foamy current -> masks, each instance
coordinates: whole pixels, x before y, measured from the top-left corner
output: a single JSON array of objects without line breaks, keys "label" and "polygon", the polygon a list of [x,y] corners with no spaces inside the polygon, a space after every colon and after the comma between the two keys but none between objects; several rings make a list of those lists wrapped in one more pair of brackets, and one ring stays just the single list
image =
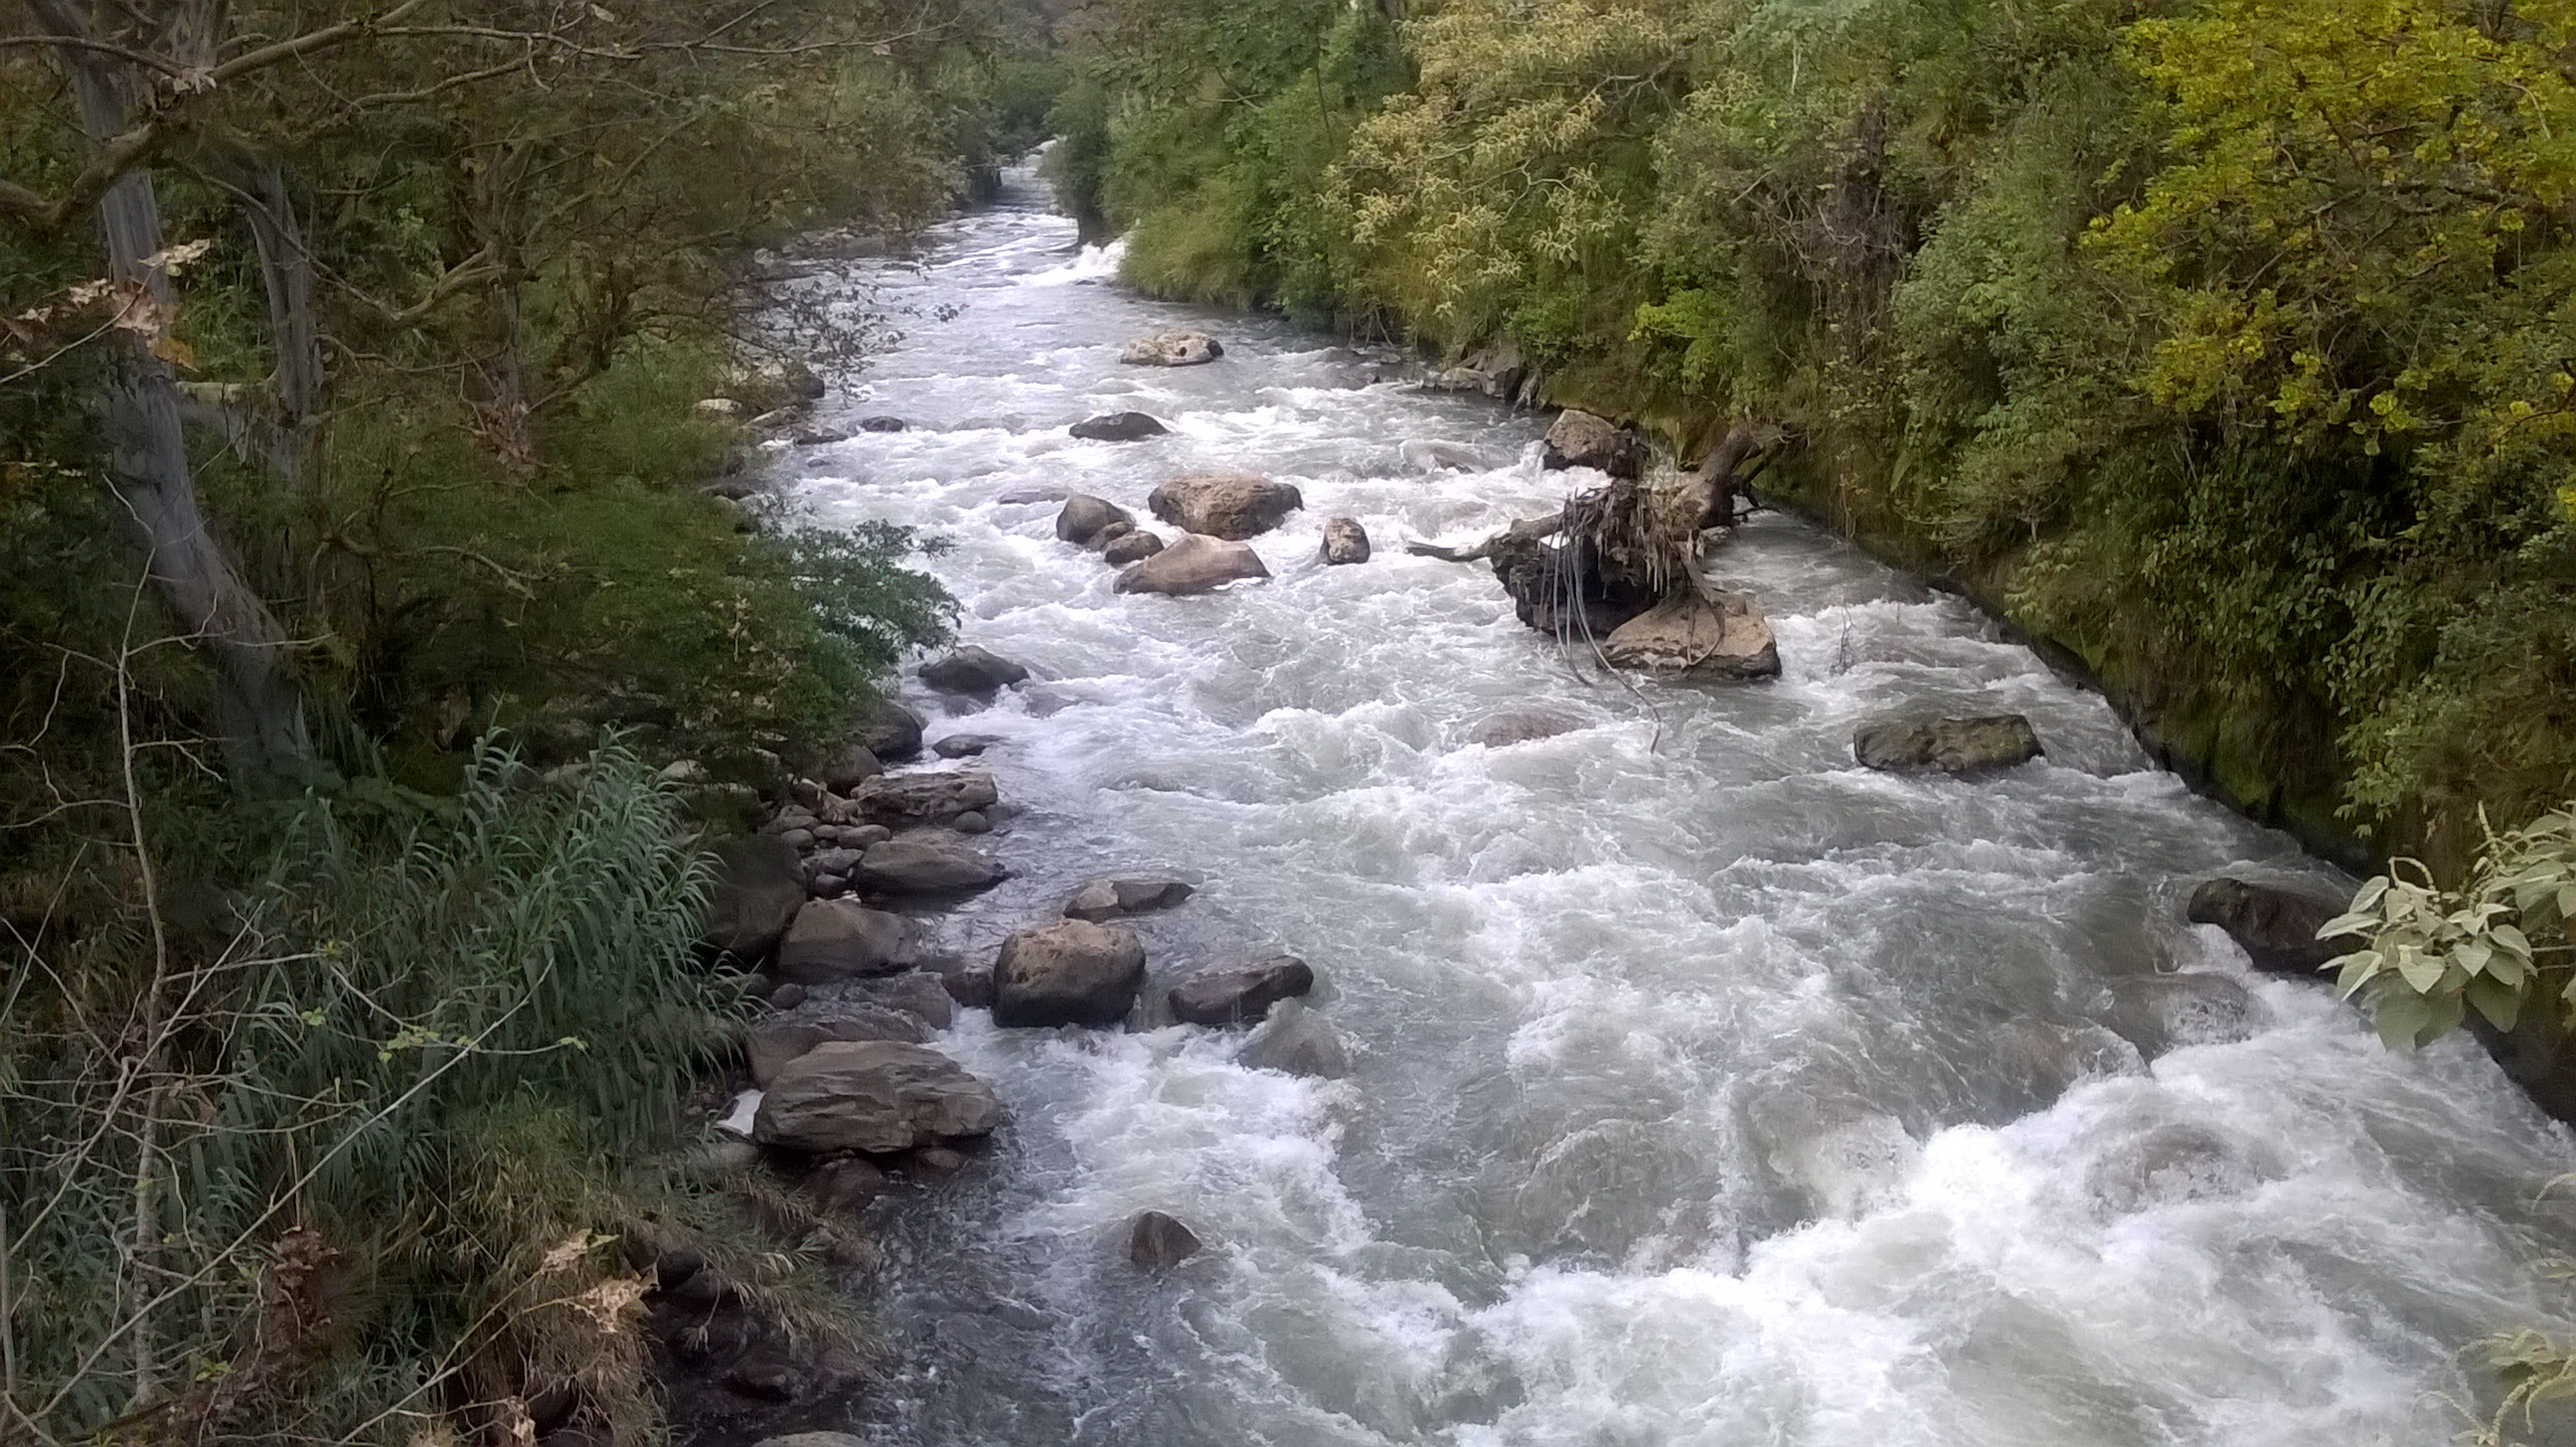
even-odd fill
[{"label": "foamy current", "polygon": [[[1311,961],[1354,1069],[1331,1082],[1243,1068],[1225,1031],[1003,1032],[972,1011],[939,1043],[997,1086],[1009,1123],[962,1177],[880,1207],[889,1239],[881,1306],[903,1363],[851,1430],[887,1444],[1425,1444],[1598,1447],[2406,1447],[2446,1441],[2485,1388],[2459,1349],[2499,1325],[2566,1323],[2535,1262],[2563,1246],[2571,1208],[2538,1191],[2576,1152],[2469,1044],[2394,1057],[2322,988],[2254,975],[2224,936],[2181,923],[2190,887],[2216,870],[2340,890],[2351,882],[2155,770],[2110,711],[1959,601],[1929,592],[1797,520],[1759,514],[1716,569],[1757,596],[1777,629],[1785,676],[1749,687],[1603,684],[1518,623],[1489,570],[1405,556],[1407,538],[1462,540],[1552,507],[1578,476],[1538,469],[1539,419],[1414,389],[1402,355],[1135,298],[1021,173],[998,206],[950,223],[917,270],[856,263],[809,286],[875,285],[908,335],[816,424],[891,412],[911,429],[776,454],[789,498],[818,523],[892,519],[949,541],[929,563],[963,602],[963,638],[1029,664],[1037,678],[979,713],[916,697],[932,729],[1001,735],[986,759],[1014,812],[989,842],[1018,877],[939,923],[945,945],[979,953],[1101,871],[1174,870],[1202,885],[1182,909],[1137,920],[1159,988],[1198,966],[1281,949]],[[1097,492],[1137,512],[1162,476],[1212,465],[1294,481],[1308,506],[1256,545],[1276,578],[1191,600],[1113,595],[1111,568],[1053,537],[1054,501],[1003,501],[1030,488]],[[1889,778],[1851,764],[1854,724],[1887,711],[2025,712],[2049,756],[1985,783]],[[1159,1280],[1126,1261],[1125,1223],[1147,1207],[1183,1217],[1210,1249]],[[1225,360],[1173,371],[1118,366],[1120,342],[1186,320],[1223,337]],[[1586,727],[1504,749],[1470,741],[1494,713],[1537,707],[1577,714]],[[1128,408],[1162,417],[1176,435],[1133,445],[1073,441],[1069,423]],[[1318,536],[1332,514],[1358,516],[1377,546],[1366,566],[1324,568]],[[2220,977],[2244,995],[2176,992],[2166,973]]]}]

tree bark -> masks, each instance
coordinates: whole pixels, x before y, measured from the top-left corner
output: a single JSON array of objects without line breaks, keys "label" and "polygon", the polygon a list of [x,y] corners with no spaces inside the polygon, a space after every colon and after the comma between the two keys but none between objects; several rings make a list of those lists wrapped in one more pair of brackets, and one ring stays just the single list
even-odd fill
[{"label": "tree bark", "polygon": [[[103,398],[109,486],[123,507],[155,595],[211,659],[216,673],[218,718],[229,773],[243,784],[309,757],[310,745],[300,691],[284,663],[282,631],[210,528],[199,506],[182,429],[180,394],[170,364],[153,350],[171,307],[170,279],[156,258],[163,246],[155,192],[148,174],[136,169],[123,175],[103,193],[96,208],[111,280],[130,296],[148,298],[159,321],[153,336],[118,328]],[[84,133],[102,146],[126,130],[143,94],[133,63],[69,44],[59,52],[72,80]],[[34,0],[30,7],[49,33],[75,40],[97,39],[70,0]]]}]

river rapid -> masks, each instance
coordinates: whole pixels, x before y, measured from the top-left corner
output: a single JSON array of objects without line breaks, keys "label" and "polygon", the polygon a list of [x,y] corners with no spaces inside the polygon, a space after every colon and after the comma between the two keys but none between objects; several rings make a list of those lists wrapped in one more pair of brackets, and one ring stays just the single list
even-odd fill
[{"label": "river rapid", "polygon": [[[1260,318],[1211,315],[1134,297],[1020,171],[997,204],[948,223],[917,266],[835,263],[802,283],[835,305],[892,307],[905,334],[815,425],[893,413],[911,428],[775,454],[790,508],[823,526],[885,518],[948,541],[929,564],[962,602],[962,634],[1036,671],[989,708],[916,696],[931,733],[984,732],[1008,814],[988,843],[1017,876],[935,924],[942,946],[979,955],[1104,871],[1163,869],[1200,882],[1189,904],[1137,920],[1158,990],[1195,968],[1282,949],[1311,961],[1352,1069],[1335,1081],[1242,1067],[1239,1034],[1197,1028],[1007,1033],[973,1010],[937,1043],[997,1087],[1007,1124],[958,1178],[885,1203],[881,1313],[899,1358],[849,1429],[876,1443],[1930,1447],[2412,1447],[2449,1440],[2481,1382],[2459,1348],[2503,1324],[2566,1325],[2536,1261],[2563,1246],[2576,1212],[2537,1193],[2576,1151],[2469,1043],[2392,1056],[2325,988],[2255,975],[2225,936],[2181,921],[2189,889],[2214,871],[2341,891],[2352,882],[2155,769],[2111,711],[1959,600],[1931,592],[1799,520],[1759,513],[1713,568],[1756,596],[1777,630],[1784,676],[1748,687],[1603,683],[1519,623],[1489,569],[1405,556],[1405,539],[1471,540],[1597,476],[1539,470],[1541,418],[1416,389],[1409,361]],[[1296,483],[1308,506],[1255,545],[1276,577],[1196,599],[1114,595],[1112,568],[1053,537],[1054,501],[1006,501],[1033,488],[1097,492],[1139,514],[1152,484],[1186,467],[1244,468]],[[2048,756],[1982,783],[1883,776],[1853,766],[1853,726],[1885,712],[2027,713]],[[1160,1278],[1126,1260],[1126,1223],[1148,1207],[1181,1216],[1209,1248]],[[1223,361],[1173,371],[1117,365],[1120,342],[1186,321],[1223,337]],[[1493,714],[1533,707],[1576,716],[1573,732],[1498,749],[1472,741]],[[1071,440],[1068,423],[1131,408],[1168,421],[1175,435],[1131,445]],[[1332,514],[1361,518],[1378,550],[1365,566],[1324,568],[1317,540]]]}]

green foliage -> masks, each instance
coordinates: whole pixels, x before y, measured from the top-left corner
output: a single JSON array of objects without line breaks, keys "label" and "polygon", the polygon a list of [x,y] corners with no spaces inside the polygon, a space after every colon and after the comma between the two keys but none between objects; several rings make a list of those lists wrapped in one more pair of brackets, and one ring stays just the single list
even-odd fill
[{"label": "green foliage", "polygon": [[2414,1048],[2451,1031],[2472,1007],[2499,1031],[2511,1031],[2534,1002],[2566,1024],[2576,1024],[2576,807],[2570,805],[2502,836],[2490,832],[2467,880],[2458,890],[2441,888],[2420,861],[2401,859],[2360,887],[2348,911],[2321,928],[2320,938],[2357,937],[2359,947],[2331,962],[2342,996],[2359,995],[2392,1048]]}]

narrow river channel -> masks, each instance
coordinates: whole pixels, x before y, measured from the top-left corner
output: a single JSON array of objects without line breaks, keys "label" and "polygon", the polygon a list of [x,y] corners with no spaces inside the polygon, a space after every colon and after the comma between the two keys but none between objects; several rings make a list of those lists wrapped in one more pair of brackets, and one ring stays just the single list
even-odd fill
[{"label": "narrow river channel", "polygon": [[[2499,1324],[2564,1324],[2537,1262],[2566,1241],[2576,1210],[2538,1191],[2576,1152],[2468,1043],[2393,1057],[2324,988],[2255,975],[2225,937],[2181,921],[2191,886],[2216,871],[2341,890],[2351,882],[2156,770],[2101,699],[2059,678],[1984,618],[1790,517],[1758,514],[1715,570],[1756,595],[1778,631],[1784,676],[1756,686],[1626,688],[1588,676],[1515,619],[1490,571],[1403,555],[1407,538],[1460,541],[1553,506],[1578,476],[1538,469],[1540,418],[1416,389],[1408,360],[1262,319],[1209,315],[1133,297],[1022,171],[998,204],[949,223],[917,269],[854,261],[806,284],[896,308],[906,334],[817,425],[893,413],[911,428],[776,453],[791,504],[822,525],[887,518],[948,540],[930,564],[962,601],[962,633],[1037,673],[981,713],[916,698],[932,729],[1000,735],[986,759],[1012,811],[988,842],[1017,877],[939,922],[945,946],[983,953],[1091,876],[1146,867],[1201,881],[1188,905],[1137,920],[1158,988],[1196,967],[1282,949],[1311,961],[1351,1068],[1337,1080],[1245,1068],[1225,1031],[1003,1032],[972,1011],[939,1044],[996,1085],[1009,1118],[957,1179],[885,1205],[884,1319],[901,1360],[852,1430],[887,1444],[1660,1447],[2420,1447],[2449,1440],[2480,1380],[2460,1349]],[[1296,483],[1308,507],[1256,544],[1275,578],[1188,600],[1113,594],[1113,569],[1054,538],[1048,488],[1099,493],[1139,513],[1153,483],[1187,467],[1244,468]],[[2027,713],[2048,757],[1984,782],[1889,777],[1852,765],[1853,726],[1881,713]],[[1210,1249],[1160,1278],[1127,1262],[1126,1223],[1149,1207],[1189,1221]],[[1223,336],[1223,361],[1176,371],[1119,366],[1120,342],[1186,320]],[[1473,741],[1494,714],[1538,708],[1576,716],[1573,732],[1497,749]],[[1174,435],[1130,445],[1072,440],[1068,423],[1130,408],[1167,420]],[[1378,549],[1365,566],[1324,568],[1317,539],[1332,514],[1361,518]]]}]

